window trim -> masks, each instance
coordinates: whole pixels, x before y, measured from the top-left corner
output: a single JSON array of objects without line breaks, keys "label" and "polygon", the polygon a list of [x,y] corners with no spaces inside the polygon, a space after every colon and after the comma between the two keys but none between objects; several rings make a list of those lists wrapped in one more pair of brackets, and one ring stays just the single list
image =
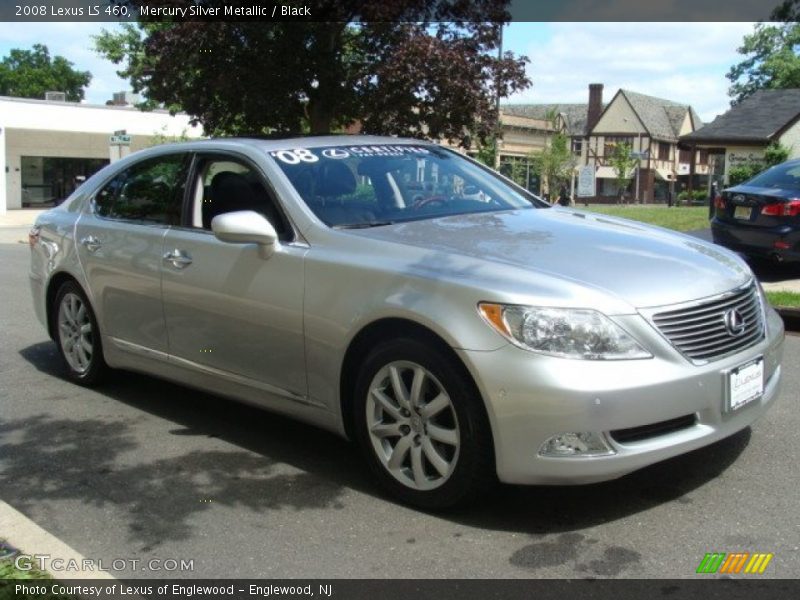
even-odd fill
[{"label": "window trim", "polygon": [[[101,182],[89,196],[87,209],[93,217],[105,221],[129,224],[148,227],[167,228],[174,227],[174,224],[140,220],[112,217],[99,214],[97,207],[96,197],[103,190],[115,179],[133,168],[137,167],[148,162],[158,160],[174,156],[183,156],[183,163],[181,167],[182,178],[184,182],[184,197],[185,197],[186,184],[188,181],[187,176],[191,165],[190,160],[192,152],[185,151],[168,152],[154,156],[148,157],[144,157],[137,161],[133,161],[127,166],[116,171]],[[181,208],[179,220],[183,218],[182,212],[183,198],[178,198]]]},{"label": "window trim", "polygon": [[278,194],[261,167],[257,165],[255,161],[243,154],[226,148],[210,148],[199,150],[193,150],[187,176],[187,184],[184,194],[180,223],[172,228],[213,235],[213,231],[191,225],[192,220],[194,196],[193,192],[199,172],[199,168],[202,163],[210,158],[217,157],[232,159],[241,163],[252,170],[258,178],[277,210],[284,219],[287,225],[287,232],[284,239],[278,238],[281,244],[292,244],[302,240],[298,229],[290,215],[281,202]]}]

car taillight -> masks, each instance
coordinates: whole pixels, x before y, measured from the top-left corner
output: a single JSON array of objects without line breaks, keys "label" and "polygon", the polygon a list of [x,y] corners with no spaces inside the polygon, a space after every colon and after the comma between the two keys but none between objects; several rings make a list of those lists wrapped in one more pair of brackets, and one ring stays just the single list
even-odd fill
[{"label": "car taillight", "polygon": [[28,236],[29,246],[32,248],[37,244],[40,238],[40,233],[41,227],[35,225],[29,232]]},{"label": "car taillight", "polygon": [[795,216],[800,215],[800,199],[792,199],[785,202],[779,202],[767,205],[762,208],[761,214],[771,216]]},{"label": "car taillight", "polygon": [[715,197],[714,202],[714,207],[718,209],[725,209],[726,207],[725,201],[723,197],[719,195]]}]

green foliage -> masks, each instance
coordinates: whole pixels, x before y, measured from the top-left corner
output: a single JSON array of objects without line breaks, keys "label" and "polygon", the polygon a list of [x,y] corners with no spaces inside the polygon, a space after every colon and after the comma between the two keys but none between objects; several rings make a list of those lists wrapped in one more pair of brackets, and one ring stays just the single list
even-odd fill
[{"label": "green foliage", "polygon": [[726,76],[732,83],[729,89],[729,94],[732,98],[732,104],[737,104],[759,89],[783,89],[800,87],[800,25],[794,21],[775,25],[760,23],[755,24],[753,33],[745,36],[741,47],[736,50],[746,58],[731,68]]},{"label": "green foliage", "polygon": [[570,179],[572,171],[575,165],[575,159],[570,150],[570,140],[567,134],[557,127],[557,115],[555,111],[549,111],[546,116],[551,125],[553,132],[548,139],[545,147],[540,153],[529,155],[534,173],[539,176],[543,186],[548,190],[551,196],[557,192],[560,185],[565,183]]},{"label": "green foliage", "polygon": [[150,147],[171,143],[184,142],[190,140],[185,129],[183,129],[179,135],[171,135],[167,134],[167,127],[165,124],[162,128],[154,133],[151,138]]},{"label": "green foliage", "polygon": [[795,22],[800,21],[800,0],[785,0],[773,10],[770,20],[773,21]]},{"label": "green foliage", "polygon": [[632,145],[626,142],[614,143],[613,151],[609,161],[610,166],[612,166],[616,176],[615,180],[621,198],[623,197],[624,191],[627,188],[631,178],[631,171],[637,164],[637,159],[631,157]]},{"label": "green foliage", "polygon": [[62,56],[51,57],[47,45],[35,44],[31,50],[13,49],[0,61],[0,95],[25,98],[44,99],[46,91],[58,91],[65,92],[67,101],[78,102],[84,98],[84,88],[89,85],[92,78],[91,72],[74,70],[72,63]]},{"label": "green foliage", "polygon": [[487,139],[484,143],[478,143],[478,148],[475,157],[478,161],[491,168],[494,169],[496,165],[497,153],[497,140],[495,136]]},{"label": "green foliage", "polygon": [[765,150],[764,157],[764,161],[767,167],[776,165],[786,161],[789,159],[790,149],[777,142],[770,143]]},{"label": "green foliage", "polygon": [[740,166],[732,167],[728,172],[728,186],[734,186],[749,180],[764,169],[764,164],[756,162],[752,162]]},{"label": "green foliage", "polygon": [[[358,121],[363,132],[449,140],[468,148],[472,139],[484,144],[495,133],[497,97],[507,97],[531,84],[524,72],[527,59],[507,52],[498,58],[499,23],[509,21],[508,0],[487,3],[483,0],[438,1],[400,0],[384,3],[358,3],[347,0],[318,0],[314,21],[270,23],[225,21],[164,23],[141,22],[116,32],[106,31],[94,39],[97,51],[120,66],[119,75],[129,79],[134,90],[146,96],[145,108],[161,103],[172,111],[183,110],[195,117],[211,135],[267,133],[289,134],[333,132]],[[223,0],[197,0],[206,7],[223,7]]]}]

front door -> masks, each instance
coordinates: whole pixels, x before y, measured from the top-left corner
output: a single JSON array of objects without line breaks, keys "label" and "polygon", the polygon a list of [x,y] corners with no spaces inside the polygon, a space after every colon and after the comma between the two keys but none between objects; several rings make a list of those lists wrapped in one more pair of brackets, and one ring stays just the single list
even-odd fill
[{"label": "front door", "polygon": [[[186,227],[170,229],[164,240],[163,301],[168,334],[170,355],[179,361],[189,361],[196,368],[208,367],[235,376],[237,380],[256,385],[265,384],[279,396],[305,398],[307,390],[306,385],[302,311],[305,246],[293,244],[288,223],[264,184],[257,169],[242,159],[226,156],[199,156],[196,162],[191,207]],[[237,210],[252,210],[262,213],[273,223],[282,241],[274,254],[267,259],[262,258],[256,244],[232,244],[219,241],[210,230],[211,219],[218,214]]]}]

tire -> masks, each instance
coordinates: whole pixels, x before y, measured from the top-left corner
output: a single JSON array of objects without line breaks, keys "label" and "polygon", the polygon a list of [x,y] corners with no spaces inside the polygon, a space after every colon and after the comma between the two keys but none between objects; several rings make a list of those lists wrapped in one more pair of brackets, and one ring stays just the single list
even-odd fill
[{"label": "tire", "polygon": [[77,283],[69,281],[61,285],[55,297],[51,312],[54,323],[55,340],[61,357],[67,370],[67,377],[73,382],[86,386],[92,386],[100,383],[108,369],[103,357],[101,338],[96,318],[86,295]]},{"label": "tire", "polygon": [[377,345],[365,358],[356,381],[353,419],[356,440],[371,471],[382,486],[394,497],[407,504],[426,509],[441,509],[472,502],[490,487],[496,480],[492,439],[482,400],[464,367],[430,343],[408,338],[400,338]]}]

